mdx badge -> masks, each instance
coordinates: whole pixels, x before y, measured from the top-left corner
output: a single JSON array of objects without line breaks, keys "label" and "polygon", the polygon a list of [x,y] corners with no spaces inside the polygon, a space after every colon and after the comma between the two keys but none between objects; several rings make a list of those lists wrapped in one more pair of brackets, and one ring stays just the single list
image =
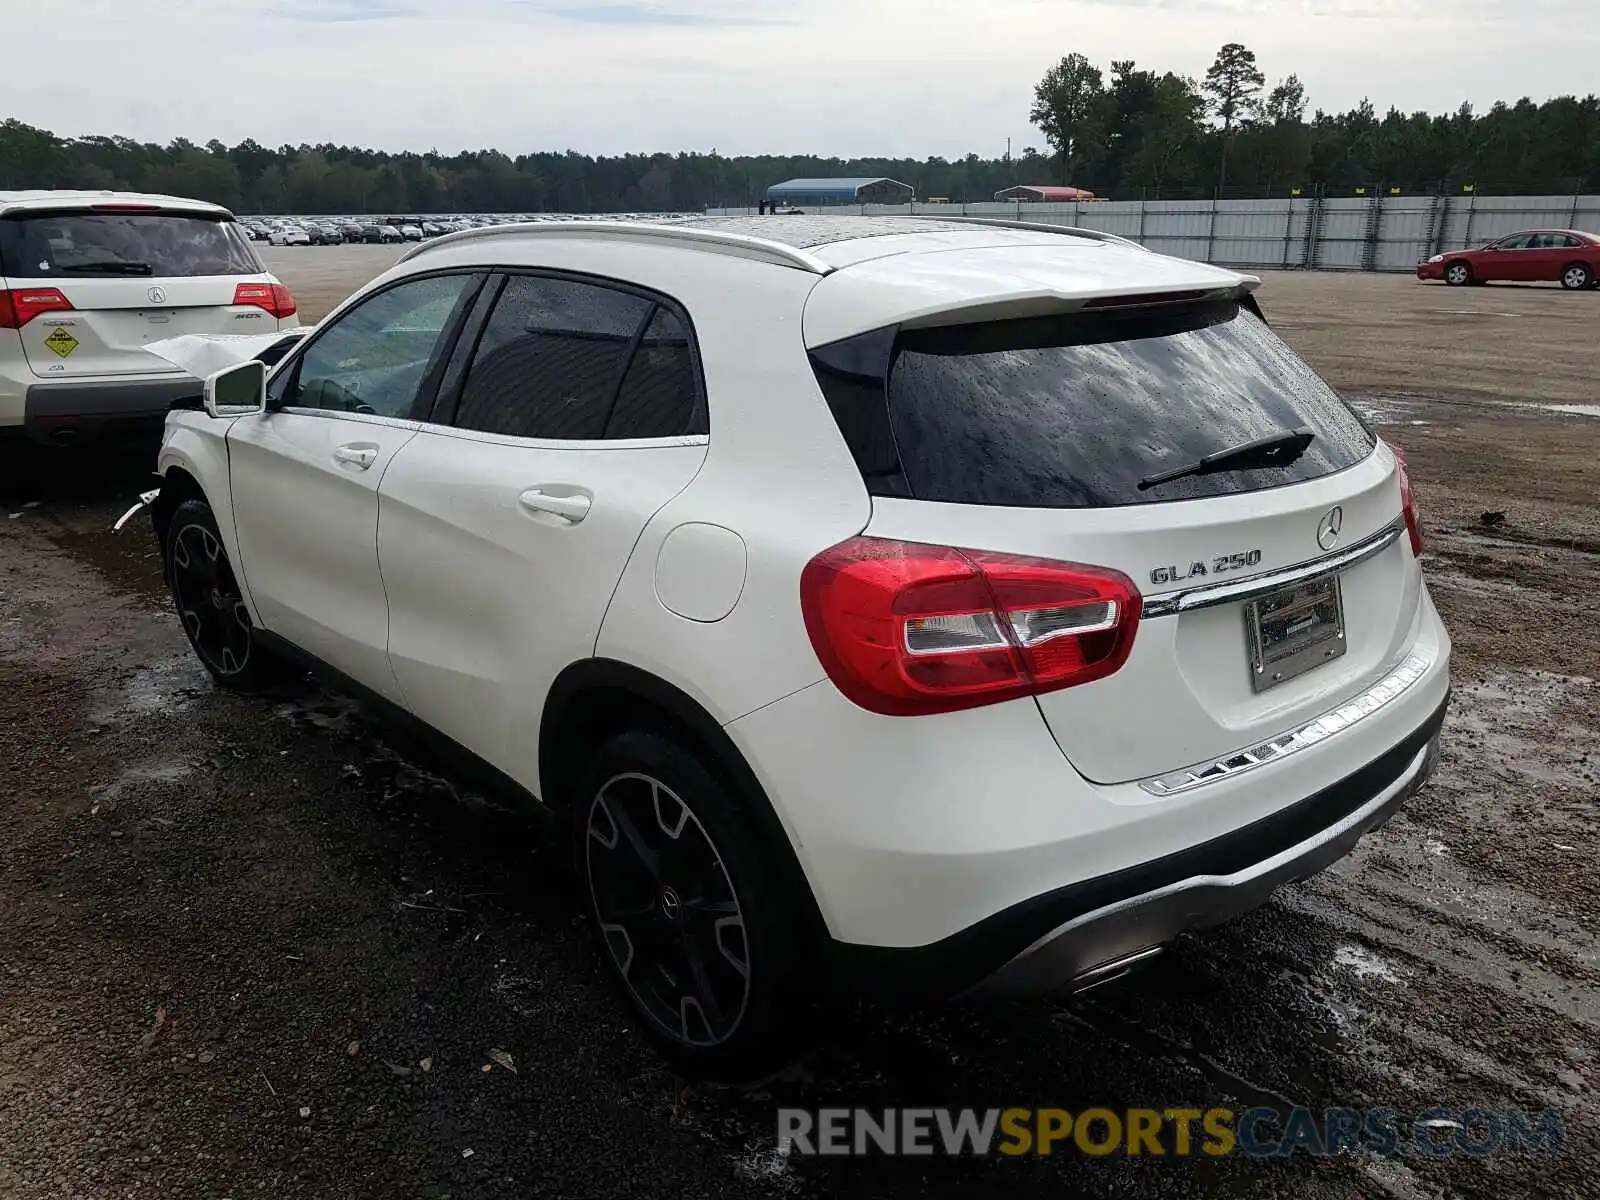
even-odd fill
[{"label": "mdx badge", "polygon": [[1151,584],[1160,585],[1184,582],[1193,578],[1202,578],[1256,567],[1262,562],[1263,552],[1259,549],[1251,549],[1247,551],[1214,557],[1209,560],[1194,560],[1186,566],[1172,565],[1154,568],[1150,573]]}]

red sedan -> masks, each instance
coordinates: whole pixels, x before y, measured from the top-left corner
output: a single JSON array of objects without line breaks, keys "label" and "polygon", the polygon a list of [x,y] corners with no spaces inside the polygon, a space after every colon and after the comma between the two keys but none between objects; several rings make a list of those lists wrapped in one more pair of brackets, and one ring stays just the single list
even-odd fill
[{"label": "red sedan", "polygon": [[1570,290],[1581,290],[1600,285],[1600,235],[1568,230],[1538,230],[1515,233],[1479,248],[1439,254],[1417,264],[1417,278],[1425,280],[1443,279],[1449,285],[1462,286],[1498,281],[1530,282],[1557,281]]}]

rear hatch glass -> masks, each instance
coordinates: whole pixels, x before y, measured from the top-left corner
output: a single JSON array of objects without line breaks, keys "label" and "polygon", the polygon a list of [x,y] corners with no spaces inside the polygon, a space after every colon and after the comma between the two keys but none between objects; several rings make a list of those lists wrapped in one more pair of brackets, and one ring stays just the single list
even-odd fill
[{"label": "rear hatch glass", "polygon": [[0,275],[30,280],[145,277],[169,278],[253,275],[263,270],[247,239],[233,221],[205,216],[157,212],[121,213],[53,211],[39,214],[13,215],[0,221]]},{"label": "rear hatch glass", "polygon": [[230,217],[163,211],[112,212],[75,209],[13,214],[0,219],[0,273],[15,287],[21,283],[38,292],[59,293],[60,300],[21,327],[23,349],[32,372],[46,379],[171,372],[170,365],[144,351],[146,344],[181,335],[252,334],[277,331],[279,321],[260,307],[234,304],[237,285],[267,278],[245,234]]},{"label": "rear hatch glass", "polygon": [[[1257,315],[1233,300],[900,331],[892,342],[885,382],[862,388],[862,359],[874,336],[815,352],[820,380],[874,492],[949,503],[1058,508],[1093,508],[1201,498],[1304,482],[1350,467],[1372,452],[1374,438],[1358,417]],[[1297,429],[1314,435],[1299,457],[1286,465],[1217,471],[1141,488],[1141,481],[1195,464],[1208,455]],[[878,431],[859,405],[878,387],[885,388],[889,429]]]}]

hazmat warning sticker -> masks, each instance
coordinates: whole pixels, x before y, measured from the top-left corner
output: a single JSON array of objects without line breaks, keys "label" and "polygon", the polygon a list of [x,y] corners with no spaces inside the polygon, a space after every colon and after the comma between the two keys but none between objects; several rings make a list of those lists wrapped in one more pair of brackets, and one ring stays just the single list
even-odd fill
[{"label": "hazmat warning sticker", "polygon": [[59,327],[44,339],[44,344],[60,357],[64,359],[71,355],[78,347],[80,343],[67,329]]}]

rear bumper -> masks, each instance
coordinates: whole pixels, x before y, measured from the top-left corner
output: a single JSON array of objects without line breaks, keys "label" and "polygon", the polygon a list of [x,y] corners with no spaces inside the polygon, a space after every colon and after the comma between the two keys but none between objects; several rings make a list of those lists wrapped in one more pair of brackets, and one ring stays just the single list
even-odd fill
[{"label": "rear bumper", "polygon": [[[978,985],[978,992],[999,995],[1023,995],[1046,991],[1077,991],[1109,981],[1157,954],[1180,934],[1220,923],[1261,906],[1277,888],[1318,873],[1352,852],[1361,837],[1383,825],[1431,776],[1437,764],[1443,704],[1425,726],[1382,759],[1340,783],[1257,826],[1140,869],[1135,880],[1119,882],[1114,878],[1092,881],[1087,890],[1114,894],[1132,887],[1141,890],[1087,912],[1079,911],[1084,903],[1099,904],[1099,895],[1086,899],[1078,888],[1057,900],[1063,920]],[[1013,920],[1021,928],[1036,914],[1019,912]],[[1303,838],[1304,829],[1324,825]]]},{"label": "rear bumper", "polygon": [[1140,865],[1067,886],[1016,905],[935,944],[910,949],[833,944],[840,973],[850,985],[874,993],[901,996],[937,996],[961,993],[1010,996],[1081,991],[1118,977],[1158,954],[1179,935],[1226,921],[1262,905],[1278,887],[1314,875],[1350,853],[1361,837],[1382,825],[1433,775],[1447,699],[1411,734],[1379,758],[1339,782],[1279,812],[1223,836]]},{"label": "rear bumper", "polygon": [[150,379],[101,380],[37,384],[27,387],[24,399],[22,428],[24,436],[35,441],[59,443],[118,432],[158,432],[174,402],[199,399],[202,389],[201,381],[188,375],[164,375]]}]

